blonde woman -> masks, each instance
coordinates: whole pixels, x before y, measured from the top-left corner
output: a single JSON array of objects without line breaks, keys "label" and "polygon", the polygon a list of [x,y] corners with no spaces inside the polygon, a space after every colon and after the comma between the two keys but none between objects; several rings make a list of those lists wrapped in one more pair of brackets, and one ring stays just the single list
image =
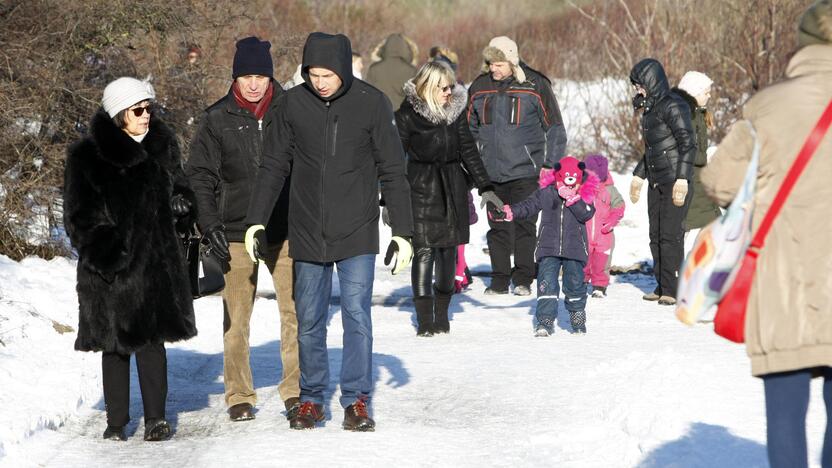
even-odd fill
[{"label": "blonde woman", "polygon": [[[482,195],[483,203],[490,202],[501,208],[503,204],[493,191],[466,119],[467,92],[457,83],[453,72],[447,65],[437,62],[428,62],[419,69],[415,77],[404,84],[405,99],[395,115],[399,134],[408,159],[407,173],[411,188],[411,198],[414,220],[412,283],[417,319],[417,335],[422,336],[449,332],[448,307],[454,290],[455,256],[457,245],[467,243],[469,235],[469,214],[467,191],[466,170]],[[436,272],[435,284],[432,284],[434,268]]]}]

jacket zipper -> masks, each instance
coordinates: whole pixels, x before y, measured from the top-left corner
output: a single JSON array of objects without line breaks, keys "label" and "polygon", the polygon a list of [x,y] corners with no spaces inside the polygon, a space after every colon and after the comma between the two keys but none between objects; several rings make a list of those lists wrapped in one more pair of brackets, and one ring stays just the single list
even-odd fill
[{"label": "jacket zipper", "polygon": [[324,203],[325,175],[327,156],[329,153],[329,141],[328,137],[329,131],[329,123],[330,101],[326,101],[325,126],[324,136],[325,146],[322,158],[322,164],[320,182],[321,186],[320,191],[320,209],[321,213],[320,218],[321,228],[322,250],[323,254],[322,258],[325,259],[327,254],[326,255],[325,221]]},{"label": "jacket zipper", "polygon": [[534,168],[537,169],[536,163],[535,162],[531,156],[529,151],[527,145],[524,145],[524,149],[526,152],[528,157],[533,165]]},{"label": "jacket zipper", "polygon": [[533,256],[536,260],[537,256],[538,251],[543,238],[544,238],[545,226],[542,222],[539,236],[538,237],[536,245]]},{"label": "jacket zipper", "polygon": [[563,221],[565,205],[565,201],[561,201],[560,220],[560,226],[559,249],[559,256],[562,256],[563,252]]}]

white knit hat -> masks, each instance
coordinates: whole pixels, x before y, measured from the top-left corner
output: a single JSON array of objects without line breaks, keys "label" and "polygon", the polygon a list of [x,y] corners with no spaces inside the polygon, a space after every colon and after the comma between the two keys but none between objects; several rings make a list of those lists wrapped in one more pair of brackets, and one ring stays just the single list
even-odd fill
[{"label": "white knit hat", "polygon": [[525,73],[520,66],[520,59],[517,44],[511,39],[505,36],[498,36],[491,40],[483,52],[483,57],[486,62],[499,62],[504,61],[509,62],[512,66],[513,72],[518,83],[522,83],[526,81]]},{"label": "white knit hat", "polygon": [[686,92],[694,98],[699,96],[709,89],[712,86],[713,82],[708,76],[703,73],[695,71],[688,71],[679,82],[678,87]]},{"label": "white knit hat", "polygon": [[155,93],[151,84],[147,81],[141,81],[135,78],[129,77],[121,77],[108,84],[104,89],[102,101],[102,106],[109,116],[113,117],[121,111],[128,108],[133,105],[145,100],[155,99]]}]

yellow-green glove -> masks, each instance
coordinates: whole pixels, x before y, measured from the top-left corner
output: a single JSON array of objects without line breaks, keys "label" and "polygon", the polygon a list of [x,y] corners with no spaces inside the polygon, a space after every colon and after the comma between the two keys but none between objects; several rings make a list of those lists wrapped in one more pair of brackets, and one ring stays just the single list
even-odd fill
[{"label": "yellow-green glove", "polygon": [[265,227],[262,225],[252,225],[247,230],[245,234],[244,243],[246,252],[254,263],[258,263],[258,259],[264,258],[262,250],[266,244],[266,236]]},{"label": "yellow-green glove", "polygon": [[[393,267],[391,272],[394,276],[410,265],[413,255],[413,251],[412,246],[409,240],[405,238],[397,236],[393,236],[390,243],[385,256],[384,263],[386,265],[390,265],[392,259],[393,261]],[[394,254],[395,256],[395,260],[393,260]]]}]

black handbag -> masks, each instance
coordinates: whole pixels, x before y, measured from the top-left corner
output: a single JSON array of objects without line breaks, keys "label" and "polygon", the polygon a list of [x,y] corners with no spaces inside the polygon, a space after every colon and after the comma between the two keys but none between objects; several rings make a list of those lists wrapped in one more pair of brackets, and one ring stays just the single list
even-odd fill
[{"label": "black handbag", "polygon": [[186,264],[192,295],[194,299],[214,294],[223,290],[225,285],[224,274],[224,262],[214,254],[208,241],[192,227],[188,234],[183,240],[183,245],[185,249]]}]

